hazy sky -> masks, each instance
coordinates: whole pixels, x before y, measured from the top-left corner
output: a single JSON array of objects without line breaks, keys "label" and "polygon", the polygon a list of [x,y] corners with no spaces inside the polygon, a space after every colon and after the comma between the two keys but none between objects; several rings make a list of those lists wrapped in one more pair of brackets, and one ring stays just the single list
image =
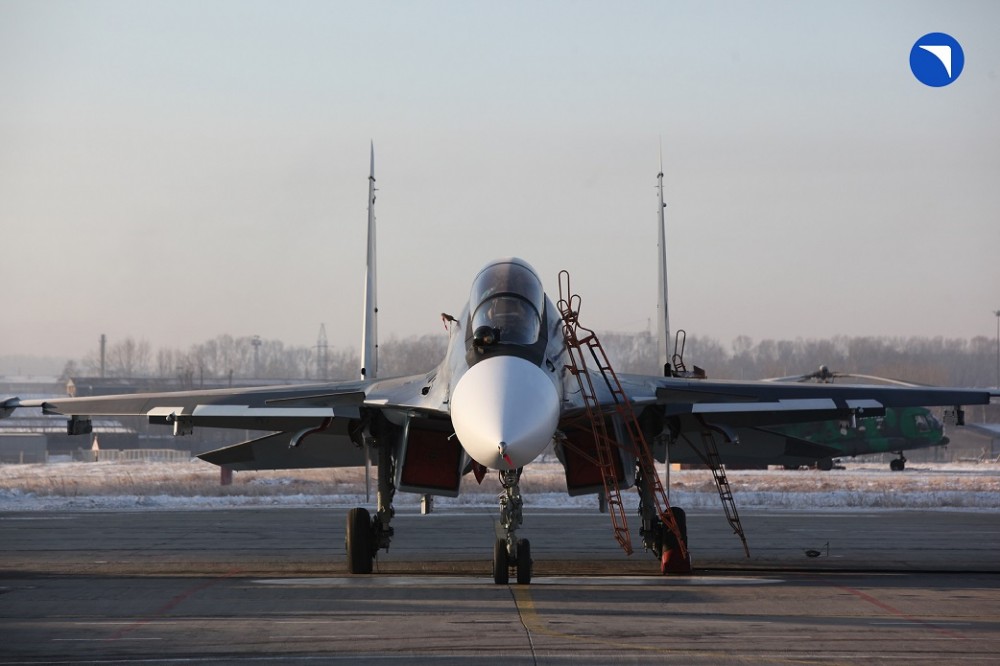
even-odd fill
[{"label": "hazy sky", "polygon": [[[313,345],[324,322],[332,345],[359,346],[369,142],[375,142],[378,187],[380,332],[383,340],[443,330],[438,313],[459,314],[476,270],[495,256],[518,255],[532,263],[554,293],[559,269],[568,269],[583,300],[582,323],[603,330],[643,330],[656,311],[656,177],[661,136],[667,208],[672,325],[722,340],[866,335],[970,337],[995,334],[1000,292],[1000,5],[996,2],[195,2],[0,2],[0,352],[81,356],[96,348],[100,333],[181,348],[228,332]],[[909,50],[920,35],[941,31],[953,35],[965,48],[966,68],[954,85],[926,88],[909,72]]]}]

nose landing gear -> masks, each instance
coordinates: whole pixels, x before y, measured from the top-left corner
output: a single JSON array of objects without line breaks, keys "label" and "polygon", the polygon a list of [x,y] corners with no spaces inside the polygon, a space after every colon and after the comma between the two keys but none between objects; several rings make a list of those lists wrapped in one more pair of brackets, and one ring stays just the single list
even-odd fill
[{"label": "nose landing gear", "polygon": [[500,506],[500,518],[495,527],[497,537],[494,545],[493,566],[494,582],[499,585],[508,584],[510,568],[516,568],[516,579],[519,584],[529,584],[532,576],[532,564],[529,539],[517,539],[516,530],[522,523],[522,501],[519,489],[519,479],[522,469],[500,471],[500,482],[505,491],[499,496]]}]

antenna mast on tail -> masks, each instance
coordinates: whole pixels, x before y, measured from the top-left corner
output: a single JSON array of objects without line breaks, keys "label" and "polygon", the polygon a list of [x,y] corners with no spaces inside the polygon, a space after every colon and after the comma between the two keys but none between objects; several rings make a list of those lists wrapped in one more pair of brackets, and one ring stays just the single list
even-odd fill
[{"label": "antenna mast on tail", "polygon": [[362,352],[360,376],[362,380],[377,378],[377,316],[378,312],[376,290],[376,231],[374,209],[375,197],[374,151],[372,141],[371,148],[368,202],[367,252],[364,303]]},{"label": "antenna mast on tail", "polygon": [[662,149],[662,144],[660,150],[660,168],[657,178],[658,200],[658,232],[659,274],[658,315],[657,328],[658,332],[659,362],[665,376],[671,375],[669,350],[670,330],[669,322],[666,255],[665,236],[665,206],[663,192]]}]

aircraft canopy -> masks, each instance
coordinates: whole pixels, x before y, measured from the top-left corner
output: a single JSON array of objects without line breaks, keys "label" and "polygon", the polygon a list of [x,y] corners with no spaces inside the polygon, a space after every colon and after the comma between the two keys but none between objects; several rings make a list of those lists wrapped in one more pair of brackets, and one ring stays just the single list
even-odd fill
[{"label": "aircraft canopy", "polygon": [[472,331],[486,325],[496,331],[497,341],[520,344],[532,344],[538,340],[541,327],[541,313],[544,308],[544,291],[537,275],[527,263],[519,259],[513,258],[494,262],[483,269],[474,280],[470,301],[475,307],[472,319]]}]

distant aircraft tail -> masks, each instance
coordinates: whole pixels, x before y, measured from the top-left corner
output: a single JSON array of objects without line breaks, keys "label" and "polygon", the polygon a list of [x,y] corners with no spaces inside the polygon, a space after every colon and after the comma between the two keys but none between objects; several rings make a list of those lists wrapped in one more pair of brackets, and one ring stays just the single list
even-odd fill
[{"label": "distant aircraft tail", "polygon": [[362,380],[376,378],[378,361],[377,324],[376,254],[376,229],[374,209],[375,199],[374,152],[372,142],[371,149],[368,203],[367,255],[364,298],[363,333],[360,376]]}]

